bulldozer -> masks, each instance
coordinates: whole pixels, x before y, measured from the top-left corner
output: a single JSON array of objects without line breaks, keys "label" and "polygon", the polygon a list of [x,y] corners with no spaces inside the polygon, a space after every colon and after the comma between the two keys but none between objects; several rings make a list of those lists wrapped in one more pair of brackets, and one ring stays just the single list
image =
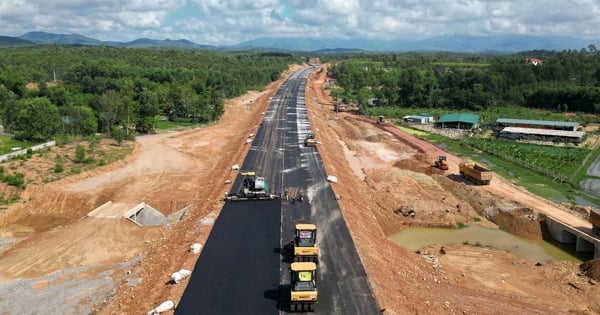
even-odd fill
[{"label": "bulldozer", "polygon": [[448,168],[447,159],[445,155],[439,155],[437,160],[435,162],[435,167],[440,169],[441,170],[448,170]]},{"label": "bulldozer", "polygon": [[291,246],[293,249],[293,262],[311,262],[318,263],[318,246],[316,238],[317,232],[316,225],[312,224],[296,224],[295,229],[295,236],[293,242],[292,240]]},{"label": "bulldozer", "polygon": [[317,140],[316,142],[315,135],[313,134],[308,134],[305,140],[304,141],[304,146],[307,147],[313,147],[317,145]]},{"label": "bulldozer", "polygon": [[318,296],[316,277],[317,265],[312,262],[293,262],[290,267],[291,276],[290,295],[290,312],[314,312]]},{"label": "bulldozer", "polygon": [[257,176],[255,172],[244,172],[240,174],[243,176],[241,186],[238,193],[233,194],[225,193],[225,200],[235,201],[254,200],[269,200],[280,199],[281,195],[276,194],[272,194],[264,177],[260,176]]}]

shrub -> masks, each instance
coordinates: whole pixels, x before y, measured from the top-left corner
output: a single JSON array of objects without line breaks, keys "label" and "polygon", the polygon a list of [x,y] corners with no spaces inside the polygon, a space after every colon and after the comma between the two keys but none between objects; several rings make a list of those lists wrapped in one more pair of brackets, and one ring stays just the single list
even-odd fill
[{"label": "shrub", "polygon": [[457,220],[456,224],[459,230],[460,229],[468,227],[468,225],[462,222],[458,221]]},{"label": "shrub", "polygon": [[17,187],[23,189],[27,188],[24,180],[25,178],[23,173],[17,173],[14,175],[4,175],[2,179],[6,183],[11,186]]},{"label": "shrub", "polygon": [[63,167],[62,163],[58,163],[55,165],[54,172],[57,173],[62,173],[64,170],[64,165]]},{"label": "shrub", "polygon": [[75,157],[74,161],[77,163],[83,163],[85,159],[85,147],[84,149],[83,145],[77,145],[76,150]]}]

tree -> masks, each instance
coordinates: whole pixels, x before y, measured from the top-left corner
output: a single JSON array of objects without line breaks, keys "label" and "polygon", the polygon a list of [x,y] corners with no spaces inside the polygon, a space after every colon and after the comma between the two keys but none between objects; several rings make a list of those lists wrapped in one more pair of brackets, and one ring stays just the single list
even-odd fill
[{"label": "tree", "polygon": [[16,122],[15,129],[26,139],[36,141],[44,141],[50,139],[58,133],[61,129],[61,122],[58,109],[55,105],[51,104],[47,98],[44,97],[21,99],[16,102],[18,110],[16,117]]}]

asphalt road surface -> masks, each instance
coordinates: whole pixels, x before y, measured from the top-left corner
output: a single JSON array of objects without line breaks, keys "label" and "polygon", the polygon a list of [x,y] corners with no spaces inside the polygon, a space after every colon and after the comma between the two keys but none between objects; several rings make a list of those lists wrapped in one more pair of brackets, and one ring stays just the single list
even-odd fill
[{"label": "asphalt road surface", "polygon": [[[299,71],[284,82],[273,98],[240,171],[255,171],[257,175],[264,177],[273,193],[283,193],[289,188],[298,189],[305,197],[303,202],[292,202],[285,199],[272,201],[249,201],[227,202],[216,220],[209,237],[192,273],[188,286],[176,309],[176,314],[281,314],[289,311],[289,262],[280,255],[280,248],[292,240],[294,225],[298,223],[313,223],[317,225],[320,253],[317,276],[319,297],[314,314],[379,314],[379,308],[374,297],[365,272],[328,181],[316,147],[303,147],[304,140],[310,131],[304,98],[307,79],[312,69],[306,68]],[[230,193],[235,193],[242,183],[239,175]]]}]

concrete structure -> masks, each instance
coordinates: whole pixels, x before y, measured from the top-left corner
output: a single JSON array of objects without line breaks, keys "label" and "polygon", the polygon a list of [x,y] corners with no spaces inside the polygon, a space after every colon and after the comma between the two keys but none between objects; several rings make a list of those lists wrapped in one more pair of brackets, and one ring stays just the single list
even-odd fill
[{"label": "concrete structure", "polygon": [[591,234],[591,228],[589,232],[575,228],[559,221],[546,215],[545,222],[551,236],[557,241],[564,244],[574,244],[577,252],[594,252],[594,258],[600,258],[600,240],[598,237]]},{"label": "concrete structure", "polygon": [[87,214],[87,217],[114,219],[125,218],[134,223],[140,226],[155,226],[164,225],[181,220],[181,219],[188,209],[184,208],[177,211],[168,216],[164,216],[162,213],[143,202],[137,204],[129,203],[113,203],[111,200],[102,205]]},{"label": "concrete structure", "polygon": [[55,146],[57,142],[53,141],[50,141],[45,143],[33,146],[29,148],[13,148],[13,152],[6,154],[0,156],[0,162],[4,162],[10,159],[20,157],[18,156],[26,155],[28,150],[31,149],[32,152]]}]

